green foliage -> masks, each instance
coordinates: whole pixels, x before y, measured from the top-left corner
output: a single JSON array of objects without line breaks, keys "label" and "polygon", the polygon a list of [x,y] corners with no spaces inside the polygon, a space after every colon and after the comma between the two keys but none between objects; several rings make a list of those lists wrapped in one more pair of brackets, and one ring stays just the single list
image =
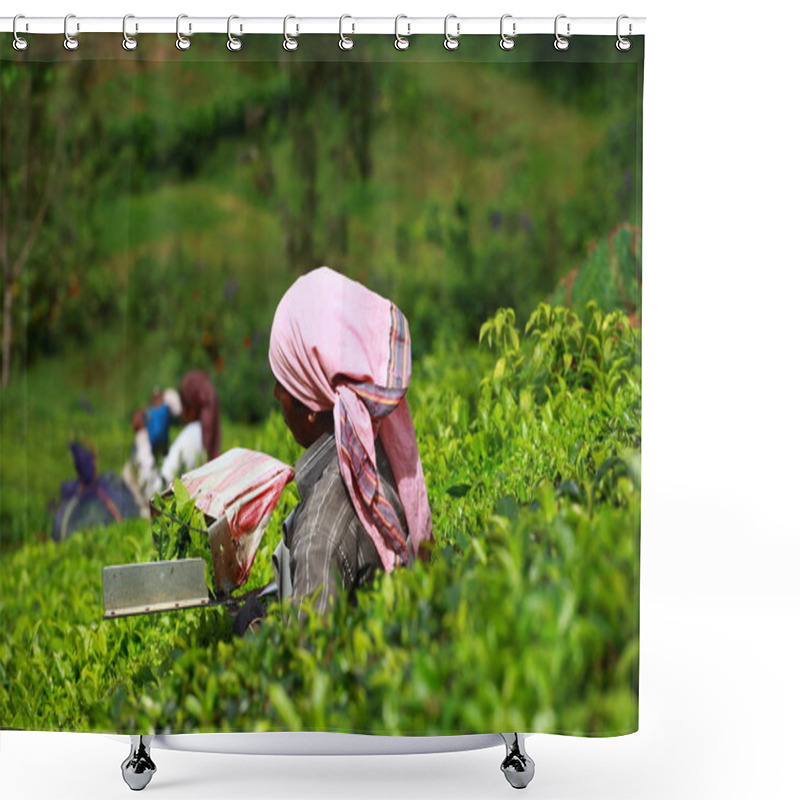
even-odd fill
[{"label": "green foliage", "polygon": [[[14,375],[0,398],[0,548],[0,726],[103,731],[336,729],[399,732],[514,730],[604,733],[632,731],[637,725],[640,370],[640,177],[636,97],[639,65],[611,63],[612,55],[556,65],[462,60],[455,71],[428,51],[425,70],[399,57],[371,60],[368,42],[359,43],[363,69],[338,61],[204,60],[199,41],[178,60],[136,61],[123,73],[117,60],[0,62],[1,100],[19,112],[3,116],[3,187],[10,215],[9,255],[20,253],[48,184],[55,198],[13,290]],[[71,434],[93,441],[101,470],[118,469],[130,452],[129,416],[154,386],[174,385],[188,368],[206,368],[220,388],[224,447],[248,446],[292,463],[299,452],[273,402],[267,360],[269,321],[281,295],[299,272],[326,262],[399,303],[414,336],[414,375],[410,397],[438,540],[430,563],[382,577],[352,600],[343,596],[327,618],[273,605],[259,634],[237,641],[221,608],[101,622],[101,567],[152,559],[153,532],[143,519],[78,534],[58,546],[46,540],[59,483],[74,474],[66,445]],[[246,589],[267,584],[281,522],[299,498],[290,485],[270,523]],[[180,525],[154,529],[160,556],[209,551]],[[167,511],[186,523],[195,515],[178,490]],[[289,102],[300,87],[304,103]]]},{"label": "green foliage", "polygon": [[[195,366],[215,371],[229,416],[248,423],[264,419],[270,388],[264,386],[265,330],[280,296],[297,274],[324,262],[392,297],[410,320],[416,356],[431,349],[441,334],[460,344],[479,334],[475,326],[499,307],[513,307],[519,315],[549,296],[569,268],[584,258],[590,243],[624,220],[640,226],[636,114],[637,65],[569,63],[567,84],[559,87],[548,62],[495,63],[487,48],[485,61],[425,65],[378,58],[366,48],[358,66],[335,60],[225,62],[218,60],[138,60],[121,72],[119,60],[32,62],[0,62],[3,100],[19,112],[2,119],[11,132],[0,163],[8,173],[11,259],[24,245],[53,164],[52,203],[15,290],[13,353],[17,370],[51,354],[73,352],[99,338],[160,345],[176,375]],[[626,279],[622,306],[599,302],[604,310],[627,306],[632,296]],[[580,307],[598,286],[573,300]],[[420,124],[419,108],[435,110]],[[81,114],[73,114],[75,96],[81,97]]]},{"label": "green foliage", "polygon": [[176,478],[173,482],[172,492],[165,495],[159,495],[152,499],[152,504],[157,513],[152,521],[151,528],[155,560],[163,560],[193,558],[202,558],[206,564],[205,575],[206,584],[211,591],[214,586],[214,576],[211,549],[209,545],[206,516],[197,507],[183,482]]},{"label": "green foliage", "polygon": [[[620,311],[604,314],[593,304],[579,311],[541,304],[520,329],[514,312],[502,309],[481,327],[481,344],[463,348],[456,359],[446,342],[439,342],[416,364],[410,399],[433,515],[436,544],[430,561],[380,577],[353,598],[342,595],[328,616],[273,603],[259,632],[236,640],[224,610],[210,609],[100,622],[100,578],[103,565],[148,560],[153,542],[145,520],[78,534],[60,545],[32,543],[3,557],[0,614],[6,623],[0,631],[0,726],[132,732],[335,730],[428,734],[506,730],[607,734],[635,731],[638,717],[638,581],[640,509],[640,333]],[[277,412],[258,428],[234,427],[225,446],[249,445],[291,462],[298,452]],[[280,537],[280,523],[298,498],[290,486],[273,516],[246,589],[265,584],[271,577],[270,551]],[[189,509],[176,499],[176,516]]]},{"label": "green foliage", "polygon": [[152,501],[157,514],[152,523],[152,535],[157,560],[181,559],[191,557],[202,557],[208,553],[208,541],[205,515],[197,508],[186,487],[180,479],[174,479],[173,484],[173,491],[165,496],[156,496]]}]

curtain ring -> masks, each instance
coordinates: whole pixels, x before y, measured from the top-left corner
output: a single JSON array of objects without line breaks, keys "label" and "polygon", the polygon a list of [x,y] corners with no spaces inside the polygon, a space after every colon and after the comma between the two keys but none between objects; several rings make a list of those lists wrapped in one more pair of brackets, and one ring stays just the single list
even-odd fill
[{"label": "curtain ring", "polygon": [[506,19],[512,18],[512,14],[505,14],[501,17],[500,24],[500,48],[506,51],[513,49],[515,45],[515,41],[513,37],[516,36],[516,23],[512,22],[512,32],[511,36],[506,35],[504,31],[504,24]]},{"label": "curtain ring", "polygon": [[[289,15],[284,18],[284,24],[283,28],[284,36],[283,48],[288,51],[293,51],[297,49],[299,44],[297,39],[289,36],[287,28],[288,22],[290,20],[297,19],[293,16]],[[296,30],[299,34],[299,25]]]},{"label": "curtain ring", "polygon": [[[70,51],[74,51],[78,48],[79,44],[77,37],[70,35],[68,31],[68,23],[71,18],[76,18],[76,14],[66,14],[64,22],[64,42],[63,44],[64,48]],[[76,28],[79,32],[79,23]]]},{"label": "curtain ring", "polygon": [[24,15],[19,14],[14,17],[12,26],[13,38],[13,48],[18,51],[23,51],[27,49],[29,43],[26,39],[19,36],[17,32],[17,21],[20,19],[25,19]]},{"label": "curtain ring", "polygon": [[[128,14],[123,17],[122,28],[123,39],[122,42],[122,47],[127,51],[135,50],[138,45],[137,39],[128,35],[127,30],[127,21],[130,19],[135,19],[134,15]],[[137,26],[136,25],[138,31],[138,24]]]},{"label": "curtain ring", "polygon": [[[394,45],[397,50],[403,51],[408,49],[410,45],[410,39],[399,35],[399,21],[402,19],[408,19],[406,15],[398,15],[395,20],[395,40]],[[407,23],[408,31],[406,36],[410,36],[410,23]]]},{"label": "curtain ring", "polygon": [[[352,38],[344,36],[343,31],[343,24],[345,19],[352,19],[351,15],[345,14],[340,17],[339,26],[339,33],[340,37],[339,46],[341,50],[351,50],[354,46],[354,42]],[[355,26],[353,22],[352,27],[353,33],[355,29]]]},{"label": "curtain ring", "polygon": [[242,40],[232,35],[231,28],[231,24],[234,19],[239,19],[238,15],[232,15],[228,17],[227,29],[228,41],[226,45],[229,51],[236,52],[242,49]]},{"label": "curtain ring", "polygon": [[[622,37],[620,33],[620,24],[623,19],[629,19],[628,15],[620,15],[617,19],[616,32],[617,36],[616,47],[620,52],[626,52],[630,49],[632,44],[630,39]],[[628,22],[628,35],[631,35],[632,31],[632,25]]]},{"label": "curtain ring", "polygon": [[[179,14],[176,20],[176,48],[182,51],[188,50],[191,45],[191,40],[180,32],[180,24],[182,19],[188,18],[188,14]],[[191,30],[191,23],[190,25],[190,32]]]},{"label": "curtain ring", "polygon": [[[554,28],[555,37],[554,48],[560,51],[564,51],[568,49],[570,45],[569,38],[566,38],[560,35],[558,31],[558,24],[560,19],[566,19],[567,15],[561,14],[556,16]],[[567,37],[570,37],[570,24],[568,21],[567,26]]]},{"label": "curtain ring", "polygon": [[460,23],[456,22],[456,36],[451,36],[448,31],[448,24],[450,19],[457,19],[457,15],[453,14],[449,14],[445,17],[444,26],[444,36],[445,34],[444,45],[445,49],[452,51],[458,49],[460,43],[459,42],[458,37],[460,34]]}]

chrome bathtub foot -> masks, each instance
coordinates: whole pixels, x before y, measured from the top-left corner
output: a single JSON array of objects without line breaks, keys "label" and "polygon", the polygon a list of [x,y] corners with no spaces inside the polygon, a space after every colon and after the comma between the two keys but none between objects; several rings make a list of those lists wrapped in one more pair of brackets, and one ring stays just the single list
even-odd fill
[{"label": "chrome bathtub foot", "polygon": [[534,777],[535,767],[534,762],[526,752],[524,745],[524,736],[518,733],[501,733],[502,737],[506,746],[506,757],[501,764],[501,769],[510,785],[517,789],[524,789]]},{"label": "chrome bathtub foot", "polygon": [[131,750],[129,755],[121,765],[123,778],[128,786],[135,791],[139,791],[145,788],[149,783],[156,770],[156,766],[150,757],[150,745],[154,736],[131,735]]}]

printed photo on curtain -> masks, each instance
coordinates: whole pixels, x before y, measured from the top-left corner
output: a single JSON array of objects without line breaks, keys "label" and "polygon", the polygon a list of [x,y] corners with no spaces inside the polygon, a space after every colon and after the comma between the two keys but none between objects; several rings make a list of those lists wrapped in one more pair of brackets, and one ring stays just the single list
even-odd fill
[{"label": "printed photo on curtain", "polygon": [[638,728],[642,265],[641,204],[643,36],[623,52],[608,35],[575,37],[564,51],[548,36],[518,37],[513,48],[498,47],[498,36],[462,36],[457,49],[442,47],[442,36],[418,36],[403,50],[392,36],[354,36],[350,50],[329,34],[301,37],[295,50],[276,35],[249,36],[239,50],[226,49],[224,36],[198,36],[182,51],[171,34],[143,35],[136,49],[120,48],[120,34],[85,34],[71,51],[56,37],[35,37],[24,51],[0,34],[0,258],[3,282],[0,471],[0,728],[125,733],[317,731],[422,736],[518,731],[610,737]]}]

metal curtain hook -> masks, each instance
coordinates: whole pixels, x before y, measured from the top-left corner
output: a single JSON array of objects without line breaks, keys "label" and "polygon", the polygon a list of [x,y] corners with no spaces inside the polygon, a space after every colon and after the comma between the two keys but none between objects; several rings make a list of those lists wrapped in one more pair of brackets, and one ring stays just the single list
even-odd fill
[{"label": "metal curtain hook", "polygon": [[242,49],[242,40],[232,35],[231,28],[231,24],[234,19],[239,19],[239,17],[235,15],[231,15],[228,19],[227,26],[228,41],[226,47],[232,52],[236,52]]},{"label": "metal curtain hook", "polygon": [[457,21],[456,26],[456,35],[455,37],[449,34],[448,29],[448,24],[450,19],[457,19],[457,15],[453,14],[449,14],[445,17],[444,26],[444,36],[445,34],[444,45],[445,49],[452,51],[457,49],[460,45],[458,38],[460,34],[460,22]]},{"label": "metal curtain hook", "polygon": [[[191,45],[191,40],[180,32],[180,24],[182,19],[188,18],[188,14],[179,14],[176,20],[176,48],[182,51],[188,50]],[[191,22],[189,28],[191,33]]]},{"label": "metal curtain hook", "polygon": [[[399,34],[399,21],[402,19],[408,19],[406,15],[398,15],[395,20],[395,40],[394,45],[397,50],[404,50],[408,49],[410,45],[410,41],[408,38],[404,37]],[[407,23],[407,36],[410,36],[410,23]]]},{"label": "metal curtain hook", "polygon": [[[617,36],[616,47],[619,51],[625,52],[631,49],[631,43],[630,39],[622,37],[620,31],[620,24],[623,19],[629,19],[628,15],[621,15],[617,18],[616,31]],[[632,31],[632,26],[630,22],[628,24],[628,35],[631,35]]]},{"label": "metal curtain hook", "polygon": [[[66,14],[64,22],[64,41],[63,45],[65,49],[72,51],[77,49],[79,45],[78,39],[76,37],[69,34],[68,27],[69,20],[76,18],[76,14]],[[80,31],[79,24],[76,24],[76,31]]]},{"label": "metal curtain hook", "polygon": [[[569,38],[566,38],[560,35],[558,29],[559,20],[568,18],[565,14],[556,15],[554,29],[555,37],[554,46],[557,50],[564,51],[568,49],[570,45]],[[567,26],[567,37],[571,36],[570,29],[570,24],[568,21]]]},{"label": "metal curtain hook", "polygon": [[[283,28],[284,36],[283,48],[288,51],[295,51],[298,47],[298,40],[289,36],[287,27],[289,21],[297,18],[291,15],[287,15],[284,19],[284,24]],[[297,26],[297,33],[299,33],[299,26]]]},{"label": "metal curtain hook", "polygon": [[[137,39],[128,35],[127,30],[127,21],[130,19],[135,19],[134,15],[128,14],[123,17],[122,28],[123,39],[122,42],[122,47],[127,51],[135,50],[138,45]],[[138,23],[135,28],[138,32]]]},{"label": "metal curtain hook", "polygon": [[500,24],[500,48],[507,51],[514,48],[515,44],[514,36],[516,36],[516,23],[512,22],[512,33],[509,37],[504,31],[504,24],[506,19],[512,19],[512,14],[505,14],[501,17]]},{"label": "metal curtain hook", "polygon": [[[339,26],[339,33],[340,37],[339,46],[341,50],[350,50],[354,47],[354,43],[353,39],[344,35],[343,30],[343,24],[345,19],[352,19],[351,15],[345,14],[340,17]],[[355,24],[352,22],[352,32],[355,32]]]},{"label": "metal curtain hook", "polygon": [[[19,19],[25,19],[24,15],[19,14],[14,17],[12,27],[13,37],[13,41],[12,45],[15,50],[19,51],[23,51],[27,49],[29,43],[26,39],[19,36],[17,32],[17,23]],[[27,30],[27,23],[26,28]]]}]

